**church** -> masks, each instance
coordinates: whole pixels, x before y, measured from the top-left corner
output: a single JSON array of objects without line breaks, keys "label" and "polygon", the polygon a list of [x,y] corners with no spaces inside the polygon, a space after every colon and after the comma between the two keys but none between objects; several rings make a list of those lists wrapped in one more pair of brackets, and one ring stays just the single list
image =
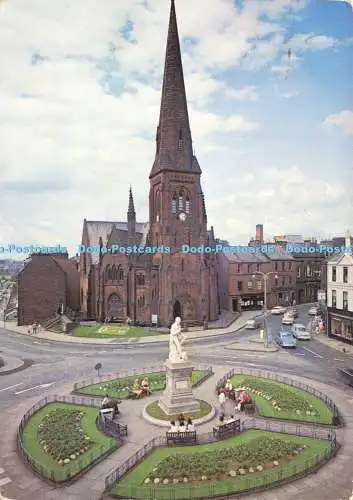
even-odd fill
[{"label": "church", "polygon": [[137,222],[132,189],[129,193],[126,221],[83,221],[82,245],[105,248],[115,246],[142,246],[169,247],[170,253],[99,253],[94,254],[84,253],[80,254],[80,297],[81,317],[87,319],[125,321],[129,318],[133,324],[147,325],[156,322],[162,326],[169,326],[175,317],[180,316],[185,324],[196,325],[215,320],[220,313],[218,258],[216,254],[202,254],[180,253],[183,244],[195,246],[216,244],[213,228],[207,230],[207,218],[204,196],[201,185],[201,169],[193,150],[184,80],[180,45],[174,1],[172,0],[170,14],[161,100],[159,122],[156,135],[155,158],[149,177],[149,222]]}]

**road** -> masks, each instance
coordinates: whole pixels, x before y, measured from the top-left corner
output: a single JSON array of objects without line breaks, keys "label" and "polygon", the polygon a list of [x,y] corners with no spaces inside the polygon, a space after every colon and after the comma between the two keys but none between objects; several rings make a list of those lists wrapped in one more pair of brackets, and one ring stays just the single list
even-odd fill
[{"label": "road", "polygon": [[[1,353],[33,361],[32,365],[24,370],[0,376],[0,412],[12,409],[11,414],[16,415],[16,407],[26,408],[32,406],[34,398],[39,399],[47,394],[53,393],[63,385],[90,378],[96,375],[94,367],[99,361],[102,365],[101,374],[110,372],[127,371],[134,368],[155,366],[163,363],[167,356],[168,345],[164,343],[149,345],[132,344],[125,348],[118,344],[96,345],[47,341],[25,336],[0,329]],[[269,370],[298,375],[321,382],[343,390],[349,399],[353,398],[353,389],[343,383],[338,374],[338,368],[353,365],[352,358],[325,345],[320,343],[314,339],[307,342],[298,342],[296,349],[290,350],[281,349],[274,353],[261,353],[231,350],[230,345],[236,340],[245,340],[254,335],[259,335],[259,331],[249,331],[244,330],[215,338],[211,338],[189,342],[187,348],[190,359],[198,363],[228,367],[242,366]],[[271,331],[275,332],[280,326],[281,316],[272,316],[269,320]],[[0,469],[0,489],[11,481],[11,475]],[[298,321],[306,325],[308,321],[307,308],[301,306]],[[1,423],[6,427],[6,418]]]}]

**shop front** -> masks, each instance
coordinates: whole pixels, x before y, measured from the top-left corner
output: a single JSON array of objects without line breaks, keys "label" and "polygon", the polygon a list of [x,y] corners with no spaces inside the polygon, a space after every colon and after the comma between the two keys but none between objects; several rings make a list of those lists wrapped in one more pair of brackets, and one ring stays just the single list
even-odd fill
[{"label": "shop front", "polygon": [[340,340],[345,343],[353,345],[353,313],[347,312],[339,314],[328,311],[329,323],[329,337],[336,338],[334,339]]},{"label": "shop front", "polygon": [[248,310],[260,310],[263,308],[264,304],[264,299],[263,295],[260,295],[256,296],[241,296],[240,301],[239,300],[241,310],[245,311]]}]

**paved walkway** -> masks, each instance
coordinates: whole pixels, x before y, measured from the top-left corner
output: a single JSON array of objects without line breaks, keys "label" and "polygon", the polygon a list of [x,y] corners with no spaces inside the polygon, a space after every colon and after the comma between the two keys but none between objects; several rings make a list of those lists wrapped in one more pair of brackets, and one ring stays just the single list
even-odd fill
[{"label": "paved walkway", "polygon": [[353,346],[346,344],[335,339],[330,338],[328,337],[324,334],[317,334],[314,338],[315,338],[315,340],[321,343],[326,345],[331,348],[337,350],[346,354],[353,357]]},{"label": "paved walkway", "polygon": [[[160,342],[169,342],[169,334],[167,333],[154,336],[135,338],[127,338],[117,337],[105,339],[95,338],[74,337],[70,335],[56,333],[42,329],[38,334],[34,335],[28,333],[28,327],[18,326],[14,323],[6,322],[6,329],[24,335],[52,341],[68,342],[86,344],[111,344],[117,343],[121,345],[133,343],[146,344]],[[259,314],[255,311],[246,311],[230,325],[226,328],[221,328],[204,330],[192,331],[187,332],[188,340],[192,340],[219,336],[223,334],[227,334],[242,329],[248,320]]]},{"label": "paved walkway", "polygon": [[[67,487],[56,489],[44,483],[27,469],[21,462],[16,452],[15,435],[20,418],[30,406],[36,402],[37,398],[19,405],[14,411],[8,411],[2,414],[2,421],[6,423],[6,432],[0,434],[0,466],[4,476],[12,479],[0,491],[4,496],[18,500],[98,500],[104,488],[104,480],[106,476],[153,437],[163,433],[163,430],[148,423],[141,416],[142,409],[148,400],[134,401],[128,400],[123,402],[121,420],[127,423],[131,430],[125,444],[107,459],[95,467],[74,484]],[[348,500],[352,493],[353,468],[352,464],[353,448],[353,398],[348,399],[347,394],[335,390],[323,384],[294,376],[292,377],[305,382],[328,394],[340,407],[345,417],[346,427],[337,431],[338,440],[343,445],[337,456],[315,474],[297,481],[289,485],[256,495],[247,495],[243,498],[250,500]],[[214,389],[217,380],[225,374],[225,367],[214,367],[215,374],[195,391],[196,396],[201,399],[206,399],[211,403],[217,405],[217,400]],[[57,394],[68,394],[72,388],[72,384],[65,384]],[[213,422],[209,422],[199,427],[200,432],[206,432],[211,429]]]}]

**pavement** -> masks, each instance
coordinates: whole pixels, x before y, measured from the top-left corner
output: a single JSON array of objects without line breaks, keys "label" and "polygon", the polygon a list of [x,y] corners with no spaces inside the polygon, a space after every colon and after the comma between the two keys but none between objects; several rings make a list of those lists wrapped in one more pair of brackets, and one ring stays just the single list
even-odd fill
[{"label": "pavement", "polygon": [[2,357],[4,361],[4,365],[0,369],[0,374],[4,374],[12,371],[19,368],[24,365],[24,361],[22,359],[6,355],[2,355]]},{"label": "pavement", "polygon": [[[169,342],[169,334],[166,333],[153,336],[134,338],[121,338],[117,337],[105,339],[97,338],[74,337],[70,335],[57,333],[46,330],[42,330],[37,334],[28,333],[28,327],[18,326],[13,322],[6,322],[6,326],[5,330],[11,331],[29,337],[34,337],[38,339],[69,343],[91,344],[108,345],[118,342],[121,345],[135,343],[144,344]],[[185,343],[198,339],[217,337],[223,334],[229,334],[243,328],[248,320],[262,314],[255,311],[244,311],[241,316],[234,320],[228,327],[203,330],[191,331],[187,332],[187,339]]]},{"label": "pavement", "polygon": [[318,334],[315,338],[316,341],[321,343],[331,348],[346,354],[352,357],[353,357],[353,346],[348,345],[341,342],[335,339],[332,339],[328,337],[324,334]]},{"label": "pavement", "polygon": [[[147,423],[141,415],[146,399],[138,401],[125,400],[121,406],[121,420],[127,423],[130,431],[125,444],[108,458],[89,471],[80,479],[72,485],[61,488],[55,488],[43,482],[23,465],[16,452],[14,436],[20,417],[28,407],[23,405],[14,411],[10,410],[4,413],[1,418],[8,422],[7,432],[0,435],[0,448],[2,452],[1,459],[4,475],[11,478],[11,482],[3,485],[2,494],[15,500],[72,500],[98,500],[104,488],[105,477],[120,464],[125,461],[152,438],[163,433],[163,430]],[[353,454],[353,397],[348,400],[346,396],[332,387],[299,377],[293,377],[313,386],[326,393],[335,400],[343,412],[345,417],[346,427],[338,430],[337,435],[342,447],[336,457],[323,467],[315,474],[296,481],[288,485],[255,495],[246,495],[242,498],[250,500],[333,500],[348,499],[352,491],[352,465],[351,458]],[[198,399],[206,399],[217,407],[217,398],[215,392],[215,384],[226,372],[224,366],[214,366],[215,374],[202,385],[194,391]],[[200,426],[199,432],[206,432],[212,429],[214,421]],[[69,389],[69,385],[60,389],[59,394],[67,394]],[[228,408],[226,413],[230,413],[232,409]]]}]

